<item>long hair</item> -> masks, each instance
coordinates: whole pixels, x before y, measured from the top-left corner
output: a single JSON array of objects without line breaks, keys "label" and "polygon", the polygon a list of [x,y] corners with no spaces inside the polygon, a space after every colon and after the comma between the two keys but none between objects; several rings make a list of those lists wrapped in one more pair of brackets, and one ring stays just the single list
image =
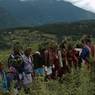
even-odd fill
[{"label": "long hair", "polygon": [[25,49],[24,53],[26,56],[30,56],[32,51],[33,50],[29,47]]}]

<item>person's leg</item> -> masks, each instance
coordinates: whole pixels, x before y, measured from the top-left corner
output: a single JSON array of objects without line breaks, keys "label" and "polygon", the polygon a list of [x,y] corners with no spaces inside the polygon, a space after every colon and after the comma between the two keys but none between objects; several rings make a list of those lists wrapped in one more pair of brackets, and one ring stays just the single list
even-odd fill
[{"label": "person's leg", "polygon": [[66,61],[63,61],[63,68],[64,74],[69,73],[70,73],[69,65],[69,63],[67,67]]},{"label": "person's leg", "polygon": [[51,77],[53,80],[54,78],[55,80],[56,72],[55,68],[52,68],[52,72]]},{"label": "person's leg", "polygon": [[78,64],[76,63],[74,63],[74,69],[77,70]]},{"label": "person's leg", "polygon": [[58,71],[58,77],[62,78],[63,75],[66,71],[65,67],[60,67],[60,69]]},{"label": "person's leg", "polygon": [[78,61],[78,67],[80,71],[81,68],[82,60],[79,56]]},{"label": "person's leg", "polygon": [[30,89],[31,85],[33,79],[32,78],[31,73],[27,74],[25,74],[23,82],[23,86],[24,88],[25,94],[29,94],[30,93]]},{"label": "person's leg", "polygon": [[23,74],[22,73],[18,73],[17,78],[17,84],[16,85],[18,90],[21,90],[22,86],[23,88],[23,83],[22,78],[23,80]]},{"label": "person's leg", "polygon": [[69,60],[68,62],[68,66],[70,73],[72,69],[72,61]]}]

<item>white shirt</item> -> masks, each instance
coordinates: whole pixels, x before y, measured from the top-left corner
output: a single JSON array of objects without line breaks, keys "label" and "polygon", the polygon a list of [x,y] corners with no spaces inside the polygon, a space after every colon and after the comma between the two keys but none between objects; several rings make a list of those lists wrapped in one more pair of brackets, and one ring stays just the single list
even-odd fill
[{"label": "white shirt", "polygon": [[52,67],[50,65],[49,67],[45,66],[45,71],[47,72],[47,76],[48,75],[52,74]]}]

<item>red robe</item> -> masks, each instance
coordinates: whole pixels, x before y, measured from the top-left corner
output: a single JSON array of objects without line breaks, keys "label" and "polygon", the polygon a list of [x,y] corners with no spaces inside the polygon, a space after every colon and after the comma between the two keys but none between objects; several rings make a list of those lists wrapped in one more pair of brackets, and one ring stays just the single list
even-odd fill
[{"label": "red robe", "polygon": [[76,64],[78,61],[77,57],[76,54],[77,56],[77,51],[74,49],[70,50],[67,54],[67,60],[71,63]]}]

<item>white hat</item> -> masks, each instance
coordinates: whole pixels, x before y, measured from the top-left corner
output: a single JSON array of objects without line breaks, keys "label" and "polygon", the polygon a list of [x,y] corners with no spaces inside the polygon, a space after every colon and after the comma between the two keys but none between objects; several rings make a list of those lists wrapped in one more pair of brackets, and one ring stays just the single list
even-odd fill
[{"label": "white hat", "polygon": [[41,52],[37,51],[35,53],[40,55],[40,53]]}]

